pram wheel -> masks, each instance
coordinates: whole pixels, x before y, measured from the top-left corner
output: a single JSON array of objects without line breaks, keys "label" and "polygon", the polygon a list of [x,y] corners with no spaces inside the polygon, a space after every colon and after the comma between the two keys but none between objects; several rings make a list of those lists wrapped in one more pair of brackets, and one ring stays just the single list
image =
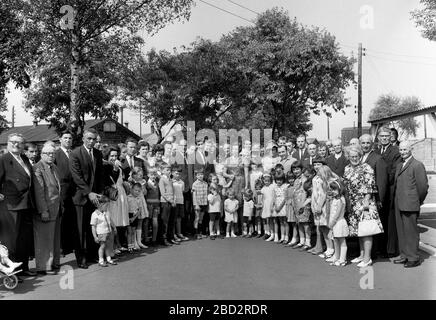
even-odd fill
[{"label": "pram wheel", "polygon": [[10,290],[12,290],[16,288],[18,284],[18,279],[16,275],[14,274],[12,275],[6,275],[3,279],[3,283],[6,288]]}]

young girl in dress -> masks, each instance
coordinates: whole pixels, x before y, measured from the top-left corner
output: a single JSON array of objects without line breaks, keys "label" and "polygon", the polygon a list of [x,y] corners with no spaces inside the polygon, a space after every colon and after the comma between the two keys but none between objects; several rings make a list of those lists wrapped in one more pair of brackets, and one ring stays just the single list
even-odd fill
[{"label": "young girl in dress", "polygon": [[255,183],[254,203],[255,209],[254,211],[255,235],[256,233],[258,238],[262,237],[262,219],[263,197],[262,191],[263,185],[263,183],[261,178],[259,178]]},{"label": "young girl in dress", "polygon": [[250,186],[249,184],[250,189],[254,192],[252,193],[255,194],[255,189],[256,181],[262,177],[263,173],[262,168],[262,164],[260,163],[256,163],[252,161],[251,164],[251,171],[249,175],[250,177]]},{"label": "young girl in dress", "polygon": [[236,198],[235,195],[235,191],[231,188],[228,192],[228,199],[224,200],[225,222],[227,223],[226,230],[226,238],[235,237],[237,237],[235,233],[235,224],[237,223],[238,219],[238,214],[239,202]]},{"label": "young girl in dress", "polygon": [[333,237],[334,243],[335,253],[330,265],[340,266],[344,266],[348,263],[346,261],[347,249],[346,238],[349,234],[349,231],[347,223],[344,217],[345,207],[345,198],[344,196],[345,190],[339,181],[333,180],[329,185],[331,191],[332,199],[330,203],[329,227],[332,231],[331,233]]},{"label": "young girl in dress", "polygon": [[[274,207],[274,217],[275,215],[274,224],[274,242],[279,243],[287,243],[289,239],[288,237],[289,229],[287,224],[286,209],[286,193],[288,186],[285,182],[285,176],[283,172],[279,170],[276,171],[274,178],[276,185],[274,189],[274,201],[273,199]],[[278,234],[279,232],[279,226],[281,235],[279,240]]]},{"label": "young girl in dress", "polygon": [[274,240],[274,227],[273,220],[272,215],[273,217],[273,211],[274,189],[275,187],[272,183],[272,179],[271,174],[265,173],[263,176],[263,181],[264,185],[262,188],[261,192],[263,196],[262,218],[263,220],[266,241],[270,241]]},{"label": "young girl in dress", "polygon": [[303,175],[305,176],[305,180],[303,184],[303,190],[305,191],[305,195],[306,199],[303,206],[298,213],[300,239],[305,238],[305,243],[300,249],[300,251],[308,251],[311,247],[311,222],[313,218],[311,206],[312,186],[312,181],[316,173],[313,166],[308,166],[303,169]]},{"label": "young girl in dress", "polygon": [[[131,176],[129,181],[132,185],[136,183],[140,183],[142,187],[141,193],[138,197],[141,203],[141,207],[140,214],[137,218],[137,225],[135,234],[136,238],[136,242],[139,247],[144,249],[148,247],[142,243],[142,228],[144,219],[148,219],[149,215],[145,198],[146,194],[147,194],[146,181],[143,177],[143,172],[142,168],[138,167],[134,167],[131,172]],[[148,222],[145,227],[148,228]]]},{"label": "young girl in dress", "polygon": [[[214,241],[217,236],[220,236],[220,228],[219,224],[221,213],[221,197],[218,191],[217,185],[212,182],[209,186],[208,202],[209,204],[208,211],[210,220],[209,221],[209,225],[210,239]],[[216,180],[219,179],[215,176]]]},{"label": "young girl in dress", "polygon": [[252,223],[254,213],[253,212],[254,210],[253,193],[251,189],[247,189],[244,191],[243,198],[243,220],[244,218],[243,225],[243,237],[252,237],[253,231],[253,221]]},{"label": "young girl in dress", "polygon": [[294,191],[295,175],[290,170],[286,176],[287,184],[288,182],[288,187],[286,190],[286,208],[288,228],[292,228],[292,239],[285,246],[293,246],[298,244],[298,228],[296,223],[296,219],[293,205]]}]

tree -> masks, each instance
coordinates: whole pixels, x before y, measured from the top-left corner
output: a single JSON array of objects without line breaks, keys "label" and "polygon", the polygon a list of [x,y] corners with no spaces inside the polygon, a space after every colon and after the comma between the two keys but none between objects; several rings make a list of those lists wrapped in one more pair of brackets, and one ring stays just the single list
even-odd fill
[{"label": "tree", "polygon": [[411,12],[412,17],[414,20],[417,26],[421,28],[421,32],[423,37],[428,39],[432,41],[436,41],[436,25],[434,22],[436,19],[436,0],[421,0],[420,2],[425,8],[417,9]]},{"label": "tree", "polygon": [[277,9],[267,11],[259,16],[254,26],[238,28],[217,42],[199,39],[183,52],[163,52],[159,53],[151,52],[145,65],[139,68],[140,72],[131,77],[131,83],[140,84],[133,92],[146,93],[146,97],[141,97],[147,115],[143,120],[153,120],[161,125],[173,120],[177,122],[184,119],[195,120],[198,128],[232,128],[239,129],[243,127],[262,128],[271,127],[276,135],[304,133],[312,128],[309,122],[310,111],[316,114],[326,111],[326,107],[332,107],[335,112],[346,108],[345,89],[353,80],[354,76],[352,69],[354,60],[340,54],[334,37],[326,32],[313,28],[307,28],[290,19],[287,13]]},{"label": "tree", "polygon": [[18,14],[22,4],[19,0],[2,0],[0,3],[0,89],[0,101],[4,102],[4,95],[9,81],[13,81],[18,88],[27,88],[30,84],[30,77],[28,73],[28,68],[31,60],[36,58],[37,53],[36,50],[35,33],[30,29],[24,29],[23,17]]},{"label": "tree", "polygon": [[[2,129],[7,128],[9,123],[6,119],[1,113],[0,115],[0,131],[1,133]],[[4,96],[1,100],[0,98],[0,113],[7,111],[7,101],[5,97]]]},{"label": "tree", "polygon": [[[87,81],[88,69],[93,68],[95,60],[99,60],[99,45],[110,51],[114,50],[123,54],[123,43],[138,44],[135,34],[141,30],[145,30],[149,33],[155,32],[176,19],[189,18],[190,8],[193,0],[133,0],[129,1],[119,0],[104,1],[84,0],[27,0],[22,14],[26,17],[26,24],[29,29],[37,30],[39,34],[40,50],[45,54],[37,63],[48,65],[55,59],[57,63],[64,63],[69,71],[68,91],[69,97],[66,101],[70,105],[61,104],[62,108],[67,110],[57,110],[65,114],[69,114],[69,121],[76,123],[83,129],[83,108],[87,106],[86,98],[88,94],[85,85]],[[105,66],[104,56],[100,63]],[[65,76],[64,70],[61,77]]]},{"label": "tree", "polygon": [[[388,117],[407,112],[418,110],[422,107],[422,104],[418,98],[414,96],[410,96],[402,98],[392,93],[384,94],[379,97],[375,103],[375,107],[371,110],[369,118],[371,120],[383,118]],[[408,118],[397,121],[389,122],[389,126],[396,128],[399,132],[399,139],[405,135],[410,136],[415,136],[418,129],[420,125],[415,118]]]}]

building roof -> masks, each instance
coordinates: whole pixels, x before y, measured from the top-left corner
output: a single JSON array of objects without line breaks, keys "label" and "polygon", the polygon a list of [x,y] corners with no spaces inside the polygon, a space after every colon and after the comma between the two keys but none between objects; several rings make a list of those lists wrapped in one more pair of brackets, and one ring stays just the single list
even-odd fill
[{"label": "building roof", "polygon": [[429,106],[431,107],[420,108],[422,109],[400,113],[387,117],[377,118],[368,120],[368,122],[372,124],[373,125],[381,124],[393,121],[402,120],[400,119],[415,117],[426,114],[435,113],[436,111],[436,106]]},{"label": "building roof", "polygon": [[[3,131],[0,135],[0,145],[7,144],[8,135],[12,133],[17,133],[22,134],[27,142],[36,142],[52,140],[54,141],[59,140],[59,136],[56,132],[54,127],[49,127],[49,124],[39,124],[37,125],[21,126],[7,129]],[[90,128],[107,119],[92,119],[87,121],[86,119],[84,129]]]}]

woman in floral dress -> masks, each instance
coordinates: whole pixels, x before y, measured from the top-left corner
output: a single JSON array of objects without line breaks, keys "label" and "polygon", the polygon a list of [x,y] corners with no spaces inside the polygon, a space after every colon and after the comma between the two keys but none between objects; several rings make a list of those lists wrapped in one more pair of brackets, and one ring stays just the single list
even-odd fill
[{"label": "woman in floral dress", "polygon": [[[349,150],[349,156],[350,164],[345,168],[344,177],[344,182],[349,201],[347,210],[346,219],[349,226],[350,237],[358,237],[358,225],[360,220],[375,220],[383,233],[383,228],[377,210],[375,195],[378,191],[375,181],[374,170],[367,164],[361,162],[362,151],[359,147],[351,146]],[[352,260],[353,263],[359,263],[358,267],[365,267],[372,264],[371,255],[371,251],[373,240],[371,235],[367,236],[359,237],[360,252],[360,256]]]}]

